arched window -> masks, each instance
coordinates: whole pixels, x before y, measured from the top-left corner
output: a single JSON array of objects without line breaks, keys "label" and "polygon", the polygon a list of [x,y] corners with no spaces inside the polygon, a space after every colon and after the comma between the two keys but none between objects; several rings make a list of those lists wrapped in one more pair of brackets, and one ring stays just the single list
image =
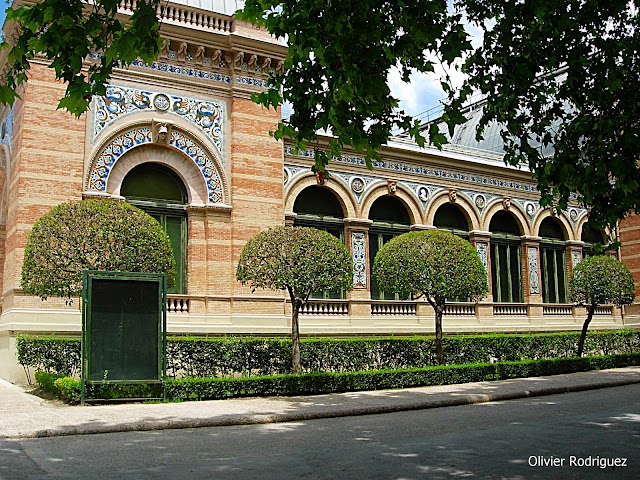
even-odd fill
[{"label": "arched window", "polygon": [[566,249],[565,236],[562,228],[557,219],[547,217],[541,223],[539,230],[539,235],[542,239],[540,244],[541,266],[543,303],[567,303],[566,274]]},{"label": "arched window", "polygon": [[[295,201],[293,209],[297,215],[293,226],[300,226],[311,227],[326,231],[330,233],[344,242],[344,213],[341,204],[333,193],[326,188],[318,186],[309,186],[299,193]],[[311,297],[318,298],[344,298],[344,292],[340,291],[330,291],[316,294]]]},{"label": "arched window", "polygon": [[493,298],[493,302],[523,302],[522,280],[521,273],[521,233],[518,223],[511,213],[504,211],[498,211],[491,220],[489,229],[492,233],[491,242],[491,271]]},{"label": "arched window", "polygon": [[[396,198],[388,195],[385,195],[375,200],[370,210],[369,217],[373,222],[369,230],[369,253],[370,267],[369,271],[373,272],[373,264],[376,254],[384,244],[396,236],[409,231],[411,221],[407,210],[402,202]],[[398,299],[397,295],[381,292],[374,277],[371,275],[370,283],[371,295],[371,299],[376,300],[391,300]]]},{"label": "arched window", "polygon": [[434,216],[434,226],[443,230],[448,230],[455,234],[468,240],[469,223],[463,211],[457,206],[451,203],[445,203],[439,207]]},{"label": "arched window", "polygon": [[176,264],[176,282],[174,287],[168,289],[168,293],[179,294],[186,294],[187,282],[186,276],[187,266],[187,256],[186,252],[187,236],[187,217],[185,206],[187,199],[186,189],[180,178],[170,169],[162,165],[153,163],[144,163],[132,169],[124,178],[120,190],[120,194],[125,197],[127,202],[140,208],[156,219],[164,228],[170,240]]},{"label": "arched window", "polygon": [[585,243],[582,249],[583,258],[590,256],[596,255],[595,247],[597,243],[604,246],[606,242],[605,238],[601,231],[592,227],[589,223],[585,223],[582,228],[581,241]]}]

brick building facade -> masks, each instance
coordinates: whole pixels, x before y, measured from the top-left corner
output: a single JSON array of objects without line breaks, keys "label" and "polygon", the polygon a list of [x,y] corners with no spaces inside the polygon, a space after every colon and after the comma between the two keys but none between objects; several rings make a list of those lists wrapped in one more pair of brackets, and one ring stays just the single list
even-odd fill
[{"label": "brick building facade", "polygon": [[[433,332],[434,316],[429,303],[407,301],[379,291],[370,275],[372,259],[380,246],[392,236],[413,229],[444,228],[471,240],[488,270],[492,292],[478,304],[453,302],[444,321],[445,331],[515,331],[579,329],[585,311],[568,303],[565,280],[573,265],[582,259],[599,235],[585,227],[588,213],[575,205],[558,215],[539,206],[536,188],[527,172],[505,167],[497,153],[456,143],[441,151],[419,148],[407,140],[395,139],[381,152],[384,160],[368,171],[362,158],[349,150],[330,164],[332,177],[321,186],[309,170],[313,156],[269,137],[281,113],[259,107],[250,100],[250,95],[265,88],[269,72],[281,68],[287,46],[231,16],[237,2],[211,0],[205,9],[192,7],[193,1],[179,0],[162,7],[162,36],[168,42],[159,59],[151,65],[139,62],[114,74],[105,98],[94,98],[90,111],[78,119],[55,107],[65,90],[42,61],[34,60],[29,81],[15,105],[0,112],[1,137],[0,284],[2,293],[0,323],[0,377],[17,380],[23,375],[15,360],[15,337],[22,333],[78,333],[82,326],[78,300],[69,305],[59,299],[42,300],[22,294],[20,280],[23,251],[30,229],[39,217],[60,202],[92,197],[119,197],[146,210],[160,221],[171,238],[179,268],[179,281],[168,297],[168,331],[173,334],[287,334],[290,310],[284,292],[254,291],[235,282],[235,266],[244,242],[265,228],[286,223],[321,227],[342,238],[354,257],[354,291],[320,295],[310,302],[301,318],[302,335],[401,334]],[[622,222],[619,231],[623,246],[618,256],[633,270],[637,288],[640,283],[640,216]],[[640,324],[640,304],[621,310],[606,306],[599,309],[592,328],[613,328]],[[128,13],[129,3],[122,1],[122,13]]]}]

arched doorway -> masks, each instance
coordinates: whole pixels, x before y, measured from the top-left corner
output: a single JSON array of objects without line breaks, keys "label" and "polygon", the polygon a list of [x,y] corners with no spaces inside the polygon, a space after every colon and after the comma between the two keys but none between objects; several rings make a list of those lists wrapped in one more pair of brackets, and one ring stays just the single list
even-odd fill
[{"label": "arched doorway", "polygon": [[443,230],[447,230],[463,238],[468,239],[469,223],[463,211],[457,206],[451,203],[445,203],[438,208],[434,217],[434,226],[439,229]]},{"label": "arched doorway", "polygon": [[603,248],[606,242],[605,237],[600,230],[593,227],[587,222],[583,225],[581,237],[581,241],[585,243],[584,244],[582,249],[583,257],[584,258],[598,254],[595,249],[596,245],[600,244]]},{"label": "arched doorway", "polygon": [[[411,221],[406,208],[402,202],[396,198],[388,195],[384,195],[374,201],[370,209],[369,218],[373,222],[369,230],[369,272],[373,272],[373,264],[377,253],[384,244],[393,238],[410,230]],[[370,282],[371,300],[393,300],[398,299],[396,294],[385,293],[380,290],[374,277],[371,275]]]},{"label": "arched doorway", "polygon": [[153,217],[162,225],[170,240],[176,263],[176,282],[174,286],[168,289],[168,293],[179,294],[185,294],[187,290],[187,257],[186,252],[187,238],[187,215],[185,207],[187,200],[186,188],[181,180],[171,169],[156,163],[143,163],[130,170],[123,180],[120,190],[120,194],[125,197],[127,202],[142,209]]},{"label": "arched doorway", "polygon": [[539,229],[539,235],[541,239],[540,245],[543,303],[567,303],[566,270],[566,240],[564,232],[558,220],[551,217],[546,217],[541,223]]},{"label": "arched doorway", "polygon": [[498,211],[493,216],[490,223],[489,229],[492,234],[491,241],[491,273],[493,302],[512,302],[519,303],[523,302],[523,297],[521,261],[521,232],[517,221],[511,213],[504,211]]},{"label": "arched doorway", "polygon": [[[342,206],[337,198],[329,189],[314,185],[306,188],[299,193],[294,203],[293,211],[297,214],[296,218],[294,222],[294,226],[298,226],[311,227],[326,231],[330,233],[344,242],[344,212]],[[344,292],[340,291],[328,291],[312,295],[313,298],[320,298],[339,299],[344,298]]]}]

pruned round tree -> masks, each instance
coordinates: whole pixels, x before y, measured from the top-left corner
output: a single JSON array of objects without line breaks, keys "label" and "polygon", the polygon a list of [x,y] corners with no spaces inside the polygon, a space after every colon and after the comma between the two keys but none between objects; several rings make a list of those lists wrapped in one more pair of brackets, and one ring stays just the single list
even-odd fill
[{"label": "pruned round tree", "polygon": [[108,199],[89,199],[59,204],[40,218],[30,232],[24,252],[21,286],[25,293],[40,296],[43,300],[49,297],[71,298],[82,293],[82,272],[86,270],[166,273],[168,285],[173,285],[175,276],[175,262],[168,237],[159,223],[143,211],[125,202]]},{"label": "pruned round tree", "polygon": [[442,344],[442,318],[446,308],[447,301],[458,298],[469,298],[476,302],[488,293],[488,287],[486,271],[478,254],[469,242],[448,232],[434,230],[409,232],[392,239],[379,250],[374,262],[373,273],[381,290],[391,293],[398,293],[402,298],[410,296],[415,299],[424,296],[435,310],[436,352],[437,359],[440,364],[444,364],[444,354]]},{"label": "pruned round tree", "polygon": [[573,268],[569,281],[569,294],[572,301],[587,308],[587,315],[581,333],[578,344],[577,356],[582,356],[587,331],[597,306],[605,304],[612,304],[620,307],[633,303],[635,296],[634,282],[633,277],[627,266],[615,258],[608,256],[591,256],[586,258]]},{"label": "pruned round tree", "polygon": [[302,371],[300,360],[299,315],[301,309],[312,294],[325,291],[344,291],[352,289],[353,275],[353,264],[350,253],[340,240],[327,232],[312,228],[283,226],[269,229],[260,233],[248,241],[242,250],[237,269],[236,277],[243,285],[247,284],[254,288],[263,288],[288,291],[292,306],[291,336],[292,340],[292,369],[295,374]]}]

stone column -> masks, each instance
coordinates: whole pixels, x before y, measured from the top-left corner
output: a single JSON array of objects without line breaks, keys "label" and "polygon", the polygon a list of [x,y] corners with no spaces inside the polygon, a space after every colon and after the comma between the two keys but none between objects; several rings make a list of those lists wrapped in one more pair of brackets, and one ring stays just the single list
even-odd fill
[{"label": "stone column", "polygon": [[294,226],[294,223],[297,217],[297,213],[291,212],[285,212],[285,226]]},{"label": "stone column", "polygon": [[369,270],[369,242],[368,235],[369,227],[373,222],[367,219],[347,218],[344,219],[345,229],[345,242],[352,256],[354,269],[353,286],[353,290],[349,293],[348,297],[350,301],[350,315],[358,317],[371,316],[370,295],[370,277],[371,273]]},{"label": "stone column", "polygon": [[490,247],[490,242],[492,233],[487,231],[473,230],[469,232],[469,239],[472,244],[478,253],[481,259],[487,274],[487,278],[489,287],[489,291],[486,297],[478,303],[476,311],[478,318],[488,318],[493,317],[492,277],[491,276]]},{"label": "stone column", "polygon": [[522,273],[523,279],[524,300],[528,305],[529,313],[529,317],[543,317],[542,298],[542,280],[540,268],[540,245],[541,237],[527,236],[521,236],[523,251]]}]

